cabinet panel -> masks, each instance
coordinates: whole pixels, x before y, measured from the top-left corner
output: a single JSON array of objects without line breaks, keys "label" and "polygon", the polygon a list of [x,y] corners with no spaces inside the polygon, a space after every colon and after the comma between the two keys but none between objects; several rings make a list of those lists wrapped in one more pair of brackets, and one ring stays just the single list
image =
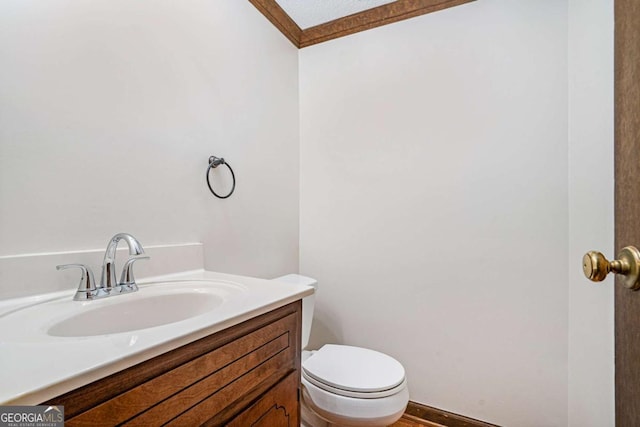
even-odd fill
[{"label": "cabinet panel", "polygon": [[297,427],[299,423],[298,393],[299,379],[297,372],[294,372],[261,397],[258,401],[247,409],[228,424],[229,427]]},{"label": "cabinet panel", "polygon": [[[283,344],[288,345],[288,335],[283,335],[278,339],[262,347],[258,350],[238,360],[221,370],[194,384],[133,419],[124,425],[142,427],[162,424],[190,426],[199,425],[220,411],[237,397],[248,392],[256,384],[271,376],[276,382],[279,378],[275,376],[279,371],[289,371],[294,369],[293,362],[289,353],[283,350]],[[171,422],[175,417],[179,417]]]}]

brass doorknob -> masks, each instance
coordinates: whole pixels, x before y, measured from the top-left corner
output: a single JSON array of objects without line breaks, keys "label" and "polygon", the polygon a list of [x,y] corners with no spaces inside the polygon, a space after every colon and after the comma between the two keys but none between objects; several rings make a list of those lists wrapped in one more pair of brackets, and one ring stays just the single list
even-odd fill
[{"label": "brass doorknob", "polygon": [[628,288],[632,290],[636,290],[640,289],[640,252],[635,246],[628,246],[621,250],[616,260],[608,261],[602,253],[595,251],[591,251],[584,255],[583,260],[583,271],[586,277],[595,282],[603,281],[610,272],[624,276],[622,283]]}]

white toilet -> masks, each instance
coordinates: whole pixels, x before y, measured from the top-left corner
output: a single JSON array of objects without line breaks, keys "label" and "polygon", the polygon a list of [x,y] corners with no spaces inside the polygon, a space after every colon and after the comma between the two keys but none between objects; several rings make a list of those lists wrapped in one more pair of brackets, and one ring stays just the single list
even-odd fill
[{"label": "white toilet", "polygon": [[[305,351],[308,344],[313,315],[315,295],[303,298],[302,341],[302,425],[310,427],[345,426],[358,426],[379,427],[391,425],[402,416],[409,400],[409,393],[404,368],[400,363],[388,355],[368,349],[343,345],[328,344],[316,351]],[[317,280],[296,274],[291,274],[274,280],[310,286],[317,288]]]}]

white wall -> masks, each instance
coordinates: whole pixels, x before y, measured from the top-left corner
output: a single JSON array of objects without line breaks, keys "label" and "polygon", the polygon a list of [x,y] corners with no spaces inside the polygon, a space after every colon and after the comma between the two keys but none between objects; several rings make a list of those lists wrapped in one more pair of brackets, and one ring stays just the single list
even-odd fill
[{"label": "white wall", "polygon": [[581,255],[590,250],[598,250],[610,257],[614,255],[613,114],[613,0],[569,0],[569,218],[569,425],[577,427],[602,427],[615,425],[614,398],[613,279],[609,278],[601,284],[593,284],[584,279],[580,267]]},{"label": "white wall", "polygon": [[[395,356],[407,366],[413,400],[505,425],[613,426],[612,284],[590,285],[580,276],[579,259],[587,249],[613,251],[612,148],[612,0],[570,0],[566,1],[485,0],[311,47],[300,51],[301,138],[300,271],[321,281],[313,340],[342,342],[378,348]],[[101,248],[115,231],[132,231],[146,246],[203,240],[209,269],[268,277],[298,269],[298,52],[247,1],[46,1],[7,0],[0,3],[0,256]],[[225,202],[212,198],[204,184],[204,168],[211,153],[227,158],[238,174],[238,192]]]},{"label": "white wall", "polygon": [[[0,2],[0,255],[101,248],[115,232],[126,231],[138,237],[144,245],[186,242],[205,242],[205,266],[212,270],[268,277],[298,270],[298,52],[248,1],[93,0],[89,2],[68,0],[43,1],[7,0]],[[238,183],[235,195],[224,201],[216,199],[208,192],[204,177],[209,155],[224,156],[235,169]],[[211,176],[223,192],[227,183],[221,169]],[[21,286],[3,282],[0,286]]]},{"label": "white wall", "polygon": [[304,49],[300,55],[301,144],[300,271],[319,280],[316,323],[312,338],[314,342],[339,342],[379,349],[399,359],[407,369],[412,400],[502,425],[525,426],[567,426],[568,241],[567,124],[567,5],[566,1],[484,0]]}]

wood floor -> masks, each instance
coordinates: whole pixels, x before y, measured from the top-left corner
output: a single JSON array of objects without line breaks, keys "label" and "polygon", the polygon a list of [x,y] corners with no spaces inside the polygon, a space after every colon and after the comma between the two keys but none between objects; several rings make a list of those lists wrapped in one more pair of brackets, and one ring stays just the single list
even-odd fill
[{"label": "wood floor", "polygon": [[389,427],[446,427],[444,425],[432,422],[427,421],[405,414],[402,418]]},{"label": "wood floor", "polygon": [[497,425],[470,418],[436,408],[410,401],[401,419],[389,427],[499,427]]}]

